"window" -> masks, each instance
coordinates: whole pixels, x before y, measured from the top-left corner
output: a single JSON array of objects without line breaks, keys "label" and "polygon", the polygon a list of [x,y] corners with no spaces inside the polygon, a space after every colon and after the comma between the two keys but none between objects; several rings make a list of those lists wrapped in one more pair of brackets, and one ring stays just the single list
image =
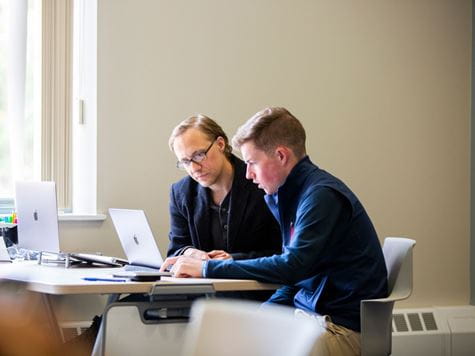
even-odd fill
[{"label": "window", "polygon": [[15,180],[36,180],[40,178],[40,142],[41,58],[41,0],[20,1],[0,0],[0,212],[11,211],[13,206],[14,186]]},{"label": "window", "polygon": [[72,47],[72,0],[0,0],[0,153],[0,198],[4,208],[13,208],[14,182],[18,180],[55,180],[57,187],[59,209],[67,209],[71,207],[71,153]]},{"label": "window", "polygon": [[96,44],[97,0],[0,0],[0,213],[12,212],[13,208],[14,184],[15,180],[52,180],[56,182],[58,206],[61,211],[87,215],[96,214]]}]

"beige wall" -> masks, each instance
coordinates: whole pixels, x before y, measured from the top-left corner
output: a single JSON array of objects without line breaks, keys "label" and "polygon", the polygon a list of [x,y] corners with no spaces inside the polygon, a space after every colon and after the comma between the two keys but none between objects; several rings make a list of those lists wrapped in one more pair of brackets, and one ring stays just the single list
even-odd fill
[{"label": "beige wall", "polygon": [[[160,246],[165,251],[167,245],[169,185],[181,176],[174,168],[175,157],[167,149],[167,138],[173,126],[193,112],[202,112],[216,118],[231,135],[241,123],[256,111],[268,105],[286,106],[301,120],[308,132],[308,151],[314,162],[343,179],[358,194],[373,220],[381,239],[386,236],[407,236],[417,240],[414,269],[415,287],[413,296],[401,306],[417,306],[469,304],[469,141],[471,34],[471,1],[402,1],[204,0],[200,1],[100,0],[98,12],[98,210],[105,213],[109,207],[143,208],[148,215]],[[65,249],[101,251],[107,254],[123,255],[109,219],[102,223],[61,223],[62,245]]]}]

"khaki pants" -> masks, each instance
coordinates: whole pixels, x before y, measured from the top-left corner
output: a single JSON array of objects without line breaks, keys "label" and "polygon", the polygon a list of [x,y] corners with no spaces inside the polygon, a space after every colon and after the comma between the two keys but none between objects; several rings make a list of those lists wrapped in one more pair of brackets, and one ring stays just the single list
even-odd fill
[{"label": "khaki pants", "polygon": [[315,356],[359,356],[361,353],[360,333],[354,331],[333,323],[329,316],[322,316],[317,314],[309,313],[300,309],[295,309],[295,318],[309,318],[315,320],[320,329],[320,334],[317,341],[314,346],[310,355]]}]

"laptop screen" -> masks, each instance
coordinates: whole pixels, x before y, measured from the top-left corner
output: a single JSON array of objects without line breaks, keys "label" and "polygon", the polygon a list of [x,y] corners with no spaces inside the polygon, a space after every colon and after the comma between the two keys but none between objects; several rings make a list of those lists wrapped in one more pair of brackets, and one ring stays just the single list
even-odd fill
[{"label": "laptop screen", "polygon": [[15,202],[18,220],[18,246],[24,248],[37,251],[60,252],[59,243],[58,221],[55,182],[16,182]]},{"label": "laptop screen", "polygon": [[163,260],[155,240],[151,229],[143,210],[121,209],[116,209],[110,208],[109,212],[125,253],[130,264],[159,268],[163,262]]},{"label": "laptop screen", "polygon": [[3,236],[0,236],[0,262],[9,262],[11,261],[5,242]]}]

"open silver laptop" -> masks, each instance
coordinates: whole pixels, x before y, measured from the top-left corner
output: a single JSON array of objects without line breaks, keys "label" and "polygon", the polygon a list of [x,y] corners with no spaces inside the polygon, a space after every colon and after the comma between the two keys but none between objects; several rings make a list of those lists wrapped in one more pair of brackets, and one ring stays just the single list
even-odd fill
[{"label": "open silver laptop", "polygon": [[3,236],[0,236],[0,262],[12,262],[7,249]]},{"label": "open silver laptop", "polygon": [[34,182],[16,182],[15,199],[15,203],[18,220],[18,246],[31,250],[49,252],[60,252],[59,241],[58,222],[56,192],[55,182],[45,181],[38,181]]},{"label": "open silver laptop", "polygon": [[[110,208],[109,212],[120,241],[127,258],[130,265],[124,267],[127,270],[140,271],[146,271],[150,268],[155,269],[159,269],[163,262],[163,259],[155,240],[151,229],[143,210],[121,209]],[[171,275],[168,272],[164,272],[164,275]]]}]

